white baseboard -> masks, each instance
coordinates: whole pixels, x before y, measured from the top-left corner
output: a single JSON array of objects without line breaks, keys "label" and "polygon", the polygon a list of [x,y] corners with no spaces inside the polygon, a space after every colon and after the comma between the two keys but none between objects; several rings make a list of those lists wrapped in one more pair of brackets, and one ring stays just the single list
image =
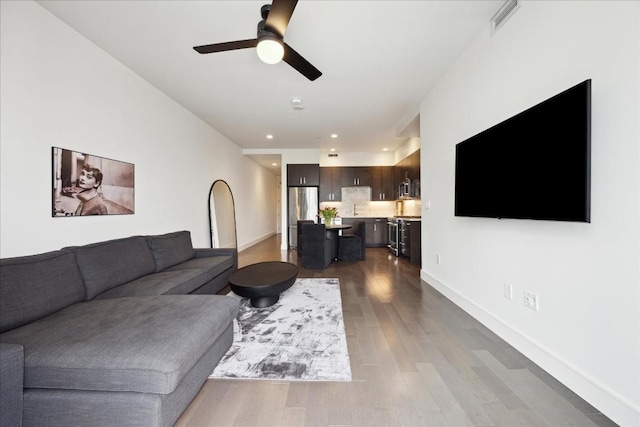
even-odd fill
[{"label": "white baseboard", "polygon": [[519,351],[609,418],[621,426],[626,427],[635,427],[640,426],[640,407],[617,394],[555,353],[550,349],[543,346],[520,331],[513,328],[502,320],[440,281],[423,270],[421,270],[420,276],[427,286],[431,286]]},{"label": "white baseboard", "polygon": [[276,235],[276,234],[277,233],[273,232],[247,243],[239,246],[238,248],[238,252],[240,252],[249,248]]}]

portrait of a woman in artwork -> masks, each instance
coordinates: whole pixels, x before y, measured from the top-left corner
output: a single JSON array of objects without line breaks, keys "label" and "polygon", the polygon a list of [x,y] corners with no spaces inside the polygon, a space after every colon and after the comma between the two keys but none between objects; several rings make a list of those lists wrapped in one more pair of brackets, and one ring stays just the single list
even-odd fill
[{"label": "portrait of a woman in artwork", "polygon": [[53,147],[53,217],[134,214],[134,168],[133,164],[60,148]]}]

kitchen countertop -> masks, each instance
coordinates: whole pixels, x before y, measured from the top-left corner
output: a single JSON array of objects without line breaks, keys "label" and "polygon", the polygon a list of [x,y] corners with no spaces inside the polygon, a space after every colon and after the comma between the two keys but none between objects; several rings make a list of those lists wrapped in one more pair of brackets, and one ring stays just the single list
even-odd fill
[{"label": "kitchen countertop", "polygon": [[359,216],[344,216],[340,218],[347,219],[378,219],[382,218],[386,220],[387,216],[361,216],[357,215]]},{"label": "kitchen countertop", "polygon": [[391,217],[385,216],[343,216],[342,219],[386,219],[390,218],[401,219],[407,221],[421,221],[421,217],[413,216],[395,216]]},{"label": "kitchen countertop", "polygon": [[421,221],[421,217],[410,217],[398,216],[400,217],[395,217],[393,218],[400,219],[401,219],[405,221]]}]

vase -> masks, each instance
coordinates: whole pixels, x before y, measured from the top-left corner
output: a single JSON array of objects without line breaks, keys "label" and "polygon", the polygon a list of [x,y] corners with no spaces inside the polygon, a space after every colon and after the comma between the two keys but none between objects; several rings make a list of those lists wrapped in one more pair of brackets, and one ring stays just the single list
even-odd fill
[{"label": "vase", "polygon": [[333,225],[334,219],[334,217],[332,216],[324,216],[324,222],[326,226]]}]

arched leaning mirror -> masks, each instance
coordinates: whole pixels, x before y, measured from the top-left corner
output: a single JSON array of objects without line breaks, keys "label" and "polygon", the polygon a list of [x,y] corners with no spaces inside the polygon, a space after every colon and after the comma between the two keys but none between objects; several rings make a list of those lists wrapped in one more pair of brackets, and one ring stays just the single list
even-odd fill
[{"label": "arched leaning mirror", "polygon": [[237,243],[235,209],[233,196],[229,186],[224,180],[216,180],[212,185],[210,191],[209,198],[210,235],[212,248],[237,248]]}]

